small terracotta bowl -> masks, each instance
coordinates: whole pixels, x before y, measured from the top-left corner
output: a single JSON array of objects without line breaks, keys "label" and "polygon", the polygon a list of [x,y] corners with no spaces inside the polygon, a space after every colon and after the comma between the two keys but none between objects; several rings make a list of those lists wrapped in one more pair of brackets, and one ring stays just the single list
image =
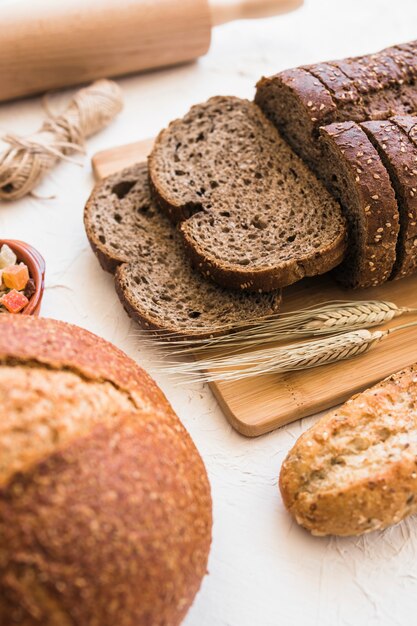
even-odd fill
[{"label": "small terracotta bowl", "polygon": [[26,307],[19,313],[25,315],[39,315],[44,289],[45,261],[39,252],[34,248],[28,244],[17,240],[0,240],[0,248],[3,244],[7,244],[15,253],[18,261],[26,264],[28,268],[30,277],[34,280],[36,290]]}]

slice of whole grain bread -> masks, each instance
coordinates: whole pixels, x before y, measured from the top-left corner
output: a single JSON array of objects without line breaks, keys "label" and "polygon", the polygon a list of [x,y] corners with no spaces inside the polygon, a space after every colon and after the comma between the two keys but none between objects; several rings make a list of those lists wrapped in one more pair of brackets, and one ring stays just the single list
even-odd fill
[{"label": "slice of whole grain bread", "polygon": [[127,312],[144,327],[197,338],[220,334],[219,326],[241,324],[245,322],[264,318],[278,311],[281,300],[280,292],[268,294],[245,294],[226,290],[207,281],[193,270],[184,250],[180,235],[177,230],[152,202],[149,189],[146,164],[138,164],[109,177],[95,187],[86,205],[84,219],[87,236],[94,251],[104,269],[115,274],[116,290]]},{"label": "slice of whole grain bread", "polygon": [[320,129],[320,136],[323,170],[322,174],[328,186],[340,200],[348,221],[348,250],[343,262],[336,268],[335,275],[339,282],[348,287],[358,288],[376,286],[390,279],[396,259],[396,249],[399,227],[399,212],[394,190],[388,173],[377,151],[360,125],[354,122],[341,122],[328,125]]},{"label": "slice of whole grain bread", "polygon": [[174,222],[181,222],[180,230],[189,254],[201,272],[219,284],[235,289],[269,291],[295,282],[303,277],[325,273],[340,263],[345,251],[345,221],[338,203],[286,143],[254,103],[232,97],[215,97],[202,104],[193,107],[184,118],[174,121],[159,136],[149,159],[150,180],[154,195],[161,207]]},{"label": "slice of whole grain bread", "polygon": [[[377,150],[390,176],[393,187],[395,191],[399,209],[400,221],[400,231],[397,244],[396,260],[391,277],[393,279],[398,279],[413,274],[417,268],[417,147],[400,125],[395,124],[397,119],[401,125],[401,118],[393,118],[387,121],[372,121],[360,124]],[[417,117],[413,118],[417,123]]]}]

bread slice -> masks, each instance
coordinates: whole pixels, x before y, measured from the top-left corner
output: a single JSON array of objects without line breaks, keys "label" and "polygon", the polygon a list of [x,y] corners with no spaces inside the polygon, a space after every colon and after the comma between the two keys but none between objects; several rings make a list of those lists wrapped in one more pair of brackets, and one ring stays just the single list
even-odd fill
[{"label": "bread slice", "polygon": [[377,151],[362,128],[354,122],[343,122],[329,125],[321,129],[322,174],[328,186],[340,200],[345,211],[349,226],[349,241],[347,253],[343,261],[335,271],[335,275],[340,282],[346,286],[356,288],[375,286],[387,281],[391,275],[396,259],[396,249],[399,227],[399,217],[398,206],[388,173]]},{"label": "bread slice", "polygon": [[263,78],[258,82],[255,101],[264,113],[274,124],[290,145],[308,164],[317,173],[321,155],[318,139],[320,127],[334,122],[337,116],[336,104],[329,90],[321,83],[319,79],[303,68],[290,69],[268,78]]},{"label": "bread slice", "polygon": [[[390,176],[398,203],[401,226],[397,244],[396,259],[391,278],[396,279],[413,274],[417,268],[417,147],[403,129],[395,121],[396,117],[388,121],[376,121],[366,122],[361,125],[378,152]],[[413,119],[417,124],[417,116]]]},{"label": "bread slice", "polygon": [[385,49],[375,54],[324,63],[320,63],[282,72],[268,78],[263,78],[258,82],[255,100],[267,116],[280,130],[286,139],[297,153],[302,156],[317,173],[321,173],[321,163],[319,147],[317,143],[320,127],[330,123],[353,120],[358,122],[376,119],[387,119],[395,115],[407,115],[417,111],[417,92],[415,85],[417,74],[417,40],[409,43]]},{"label": "bread slice", "polygon": [[382,529],[417,511],[417,366],[414,365],[354,397],[342,406],[322,418],[298,439],[283,464],[280,475],[280,487],[284,503],[297,522],[316,535],[356,535]]},{"label": "bread slice", "polygon": [[176,229],[156,207],[151,198],[148,184],[146,164],[139,164],[109,177],[95,187],[86,205],[84,217],[86,232],[91,245],[103,268],[115,274],[116,290],[128,313],[144,327],[200,338],[224,332],[219,326],[241,324],[247,321],[265,318],[279,310],[281,299],[280,291],[269,294],[246,294],[228,291],[205,280],[193,270],[184,250],[180,236]]},{"label": "bread slice", "polygon": [[158,137],[149,160],[149,171],[153,192],[163,210],[175,221],[182,221],[180,229],[189,253],[203,274],[224,286],[241,290],[268,291],[291,284],[303,277],[325,273],[341,262],[345,249],[345,222],[338,204],[300,159],[296,156],[255,104],[233,97],[215,97],[202,104],[193,107],[184,118],[174,121]]}]

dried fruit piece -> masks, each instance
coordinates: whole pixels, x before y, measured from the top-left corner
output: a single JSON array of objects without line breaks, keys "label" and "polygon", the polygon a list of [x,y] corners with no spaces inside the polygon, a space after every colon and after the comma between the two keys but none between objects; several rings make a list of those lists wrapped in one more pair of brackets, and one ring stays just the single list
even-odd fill
[{"label": "dried fruit piece", "polygon": [[14,289],[9,292],[0,298],[0,304],[4,306],[10,313],[19,313],[29,302],[28,298],[22,293]]},{"label": "dried fruit piece", "polygon": [[25,289],[26,286],[29,280],[29,274],[27,266],[22,263],[18,265],[12,265],[4,268],[2,276],[4,285],[10,289],[15,289],[19,291]]},{"label": "dried fruit piece", "polygon": [[1,247],[0,254],[0,269],[3,269],[9,266],[14,266],[17,262],[17,256],[10,247],[6,243]]},{"label": "dried fruit piece", "polygon": [[36,286],[35,281],[31,278],[30,278],[26,286],[24,291],[24,295],[30,300],[36,292]]}]

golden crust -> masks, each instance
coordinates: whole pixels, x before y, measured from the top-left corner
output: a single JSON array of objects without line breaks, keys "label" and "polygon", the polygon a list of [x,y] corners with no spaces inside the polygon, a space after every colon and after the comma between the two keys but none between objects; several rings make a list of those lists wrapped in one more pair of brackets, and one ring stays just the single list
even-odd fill
[{"label": "golden crust", "polygon": [[[33,372],[33,388],[41,392],[35,419],[49,427],[47,445],[32,446],[30,462],[24,462],[0,484],[0,623],[26,626],[178,626],[187,611],[206,571],[212,526],[210,488],[203,463],[190,438],[156,385],[124,354],[106,342],[79,328],[51,320],[6,317],[0,320],[0,371]],[[94,417],[91,407],[83,425],[78,412],[87,401],[89,385],[103,415],[101,419]],[[60,398],[65,399],[64,412],[77,411],[73,432],[56,414]],[[74,385],[73,378],[80,379],[75,386],[75,409],[70,405],[67,384]],[[17,425],[21,405],[13,399],[9,406]],[[49,396],[46,385],[38,383],[43,378],[58,387]],[[14,435],[10,425],[0,429],[0,438]],[[54,428],[55,448],[51,450],[51,432]],[[43,430],[36,431],[34,436],[43,438]],[[16,398],[16,388],[9,391]],[[106,393],[110,402],[102,401]]]},{"label": "golden crust", "polygon": [[325,416],[299,438],[283,463],[280,476],[280,489],[285,504],[298,523],[316,535],[357,535],[386,527],[417,511],[417,366],[412,366],[354,397],[338,409]]},{"label": "golden crust", "polygon": [[149,375],[139,367],[119,349],[97,336],[79,327],[60,321],[49,319],[40,320],[31,317],[2,315],[0,319],[0,362],[16,359],[21,363],[33,361],[46,365],[54,369],[72,369],[84,377],[96,381],[107,380],[131,395],[138,407],[155,409],[172,412],[170,405]]}]

